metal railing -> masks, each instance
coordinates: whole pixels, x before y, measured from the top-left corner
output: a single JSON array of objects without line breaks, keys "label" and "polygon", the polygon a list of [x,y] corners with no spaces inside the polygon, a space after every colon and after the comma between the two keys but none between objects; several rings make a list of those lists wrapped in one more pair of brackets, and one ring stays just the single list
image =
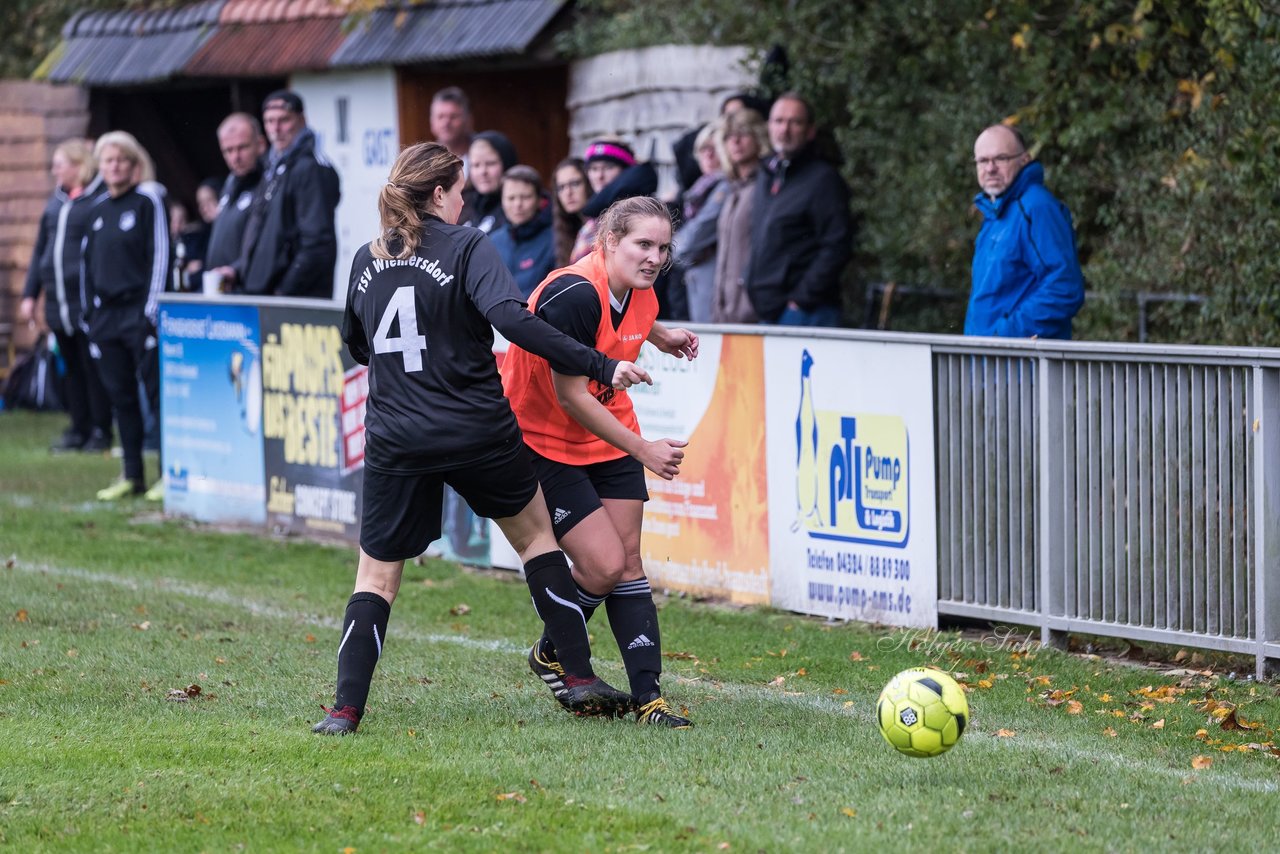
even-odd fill
[{"label": "metal railing", "polygon": [[1038,625],[1044,642],[1060,644],[1071,631],[1256,655],[1259,676],[1280,652],[1280,351],[1270,350],[966,339],[914,336],[911,340],[933,342],[939,557],[939,613]]}]

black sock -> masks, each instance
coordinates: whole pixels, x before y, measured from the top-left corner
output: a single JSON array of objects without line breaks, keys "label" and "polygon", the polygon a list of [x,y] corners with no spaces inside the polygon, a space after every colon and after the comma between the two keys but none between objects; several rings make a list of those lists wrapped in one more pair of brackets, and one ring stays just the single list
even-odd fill
[{"label": "black sock", "polygon": [[[578,596],[578,602],[583,612],[584,622],[588,623],[597,609],[605,600],[608,594],[600,595],[593,594],[583,588],[575,579],[575,585]],[[556,653],[555,646],[545,632],[540,642],[544,654],[554,658]]]},{"label": "black sock", "polygon": [[658,616],[647,577],[620,583],[605,600],[607,614],[624,662],[633,695],[641,702],[646,702],[660,695],[661,652]]},{"label": "black sock", "polygon": [[566,676],[587,679],[594,677],[590,659],[590,644],[587,635],[585,617],[578,601],[577,591],[564,553],[558,550],[534,557],[524,565],[525,577],[533,599],[535,610],[544,623],[544,636],[550,640],[559,661],[566,671]]},{"label": "black sock", "polygon": [[343,622],[343,634],[338,653],[338,670],[335,709],[352,706],[362,715],[365,709],[371,682],[384,640],[391,606],[379,595],[369,592],[357,592],[349,600]]}]

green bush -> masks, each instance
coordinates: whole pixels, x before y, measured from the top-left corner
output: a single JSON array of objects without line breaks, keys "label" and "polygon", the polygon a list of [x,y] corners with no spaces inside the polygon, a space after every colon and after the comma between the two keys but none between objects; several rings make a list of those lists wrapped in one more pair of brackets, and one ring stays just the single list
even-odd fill
[{"label": "green bush", "polygon": [[[847,303],[862,306],[863,281],[891,281],[968,291],[972,242],[980,222],[970,203],[977,189],[971,164],[973,139],[985,125],[1002,120],[1019,124],[1046,168],[1048,185],[1072,209],[1091,299],[1077,321],[1077,338],[1136,339],[1138,292],[1203,295],[1200,304],[1162,307],[1150,340],[1225,344],[1280,345],[1276,194],[1280,158],[1276,150],[1280,66],[1276,13],[1251,0],[1167,0],[1064,2],[940,0],[906,3],[799,0],[762,7],[731,0],[580,0],[580,20],[563,45],[575,56],[671,40],[674,32],[690,43],[745,44],[762,53],[778,42],[792,60],[787,84],[810,95],[839,147],[861,227]],[[933,331],[957,331],[952,319]]]}]

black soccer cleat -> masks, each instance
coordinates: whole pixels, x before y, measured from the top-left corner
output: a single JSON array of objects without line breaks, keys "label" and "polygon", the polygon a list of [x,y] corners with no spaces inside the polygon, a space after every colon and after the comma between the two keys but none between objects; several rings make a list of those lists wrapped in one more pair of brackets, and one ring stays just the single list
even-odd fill
[{"label": "black soccer cleat", "polygon": [[623,717],[634,708],[633,698],[630,694],[619,691],[598,677],[594,677],[589,681],[567,687],[560,702],[566,709],[579,716],[588,716]]},{"label": "black soccer cleat", "polygon": [[691,728],[693,724],[691,720],[676,713],[663,698],[660,696],[638,707],[636,714],[637,723],[664,726],[675,729]]},{"label": "black soccer cleat", "polygon": [[546,652],[541,637],[530,649],[528,660],[529,666],[533,673],[543,680],[552,693],[555,699],[564,707],[572,711],[566,702],[565,697],[568,689],[564,681],[565,671],[553,652]]},{"label": "black soccer cleat", "polygon": [[347,705],[339,709],[322,707],[327,712],[327,716],[312,728],[313,733],[329,735],[343,735],[354,733],[357,729],[361,715],[355,707]]}]

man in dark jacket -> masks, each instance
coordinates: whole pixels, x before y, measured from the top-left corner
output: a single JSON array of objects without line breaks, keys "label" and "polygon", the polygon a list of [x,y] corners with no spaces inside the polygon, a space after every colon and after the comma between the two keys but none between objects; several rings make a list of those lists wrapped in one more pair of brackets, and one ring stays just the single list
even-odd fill
[{"label": "man in dark jacket", "polygon": [[266,151],[266,143],[259,121],[249,113],[237,112],[226,117],[217,130],[219,146],[229,171],[219,196],[218,215],[213,223],[205,263],[205,270],[219,272],[225,277],[236,275],[232,266],[240,256],[243,237],[255,191],[262,177],[262,158]]},{"label": "man in dark jacket", "polygon": [[769,111],[768,130],[774,153],[759,171],[752,228],[752,249],[746,277],[747,292],[761,322],[805,326],[839,326],[841,316],[840,276],[852,253],[852,230],[849,208],[849,189],[837,169],[816,157],[812,143],[817,131],[810,103],[793,91],[782,94]]},{"label": "man in dark jacket", "polygon": [[332,299],[337,248],[334,215],[340,195],[338,174],[316,149],[315,135],[306,125],[301,97],[283,89],[268,95],[263,104],[263,123],[270,145],[262,179],[255,193],[244,232],[241,255],[234,266],[240,287],[248,294]]}]

